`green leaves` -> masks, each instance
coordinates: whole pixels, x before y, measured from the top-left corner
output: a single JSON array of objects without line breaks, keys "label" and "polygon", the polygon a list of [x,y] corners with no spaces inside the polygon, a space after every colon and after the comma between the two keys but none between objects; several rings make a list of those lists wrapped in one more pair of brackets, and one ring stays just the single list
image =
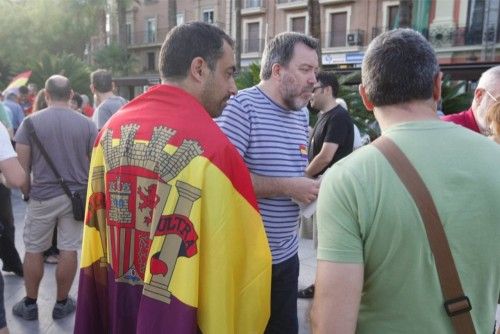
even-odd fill
[{"label": "green leaves", "polygon": [[473,98],[473,92],[467,92],[467,81],[452,81],[448,75],[445,75],[442,81],[442,90],[441,94],[442,104],[442,111],[446,114],[451,114],[462,111],[468,109],[470,105]]},{"label": "green leaves", "polygon": [[113,43],[109,45],[98,51],[94,55],[94,60],[97,66],[97,67],[107,69],[111,71],[115,75],[127,75],[133,70],[134,66],[138,61],[128,53],[126,49],[122,48],[116,43]]},{"label": "green leaves", "polygon": [[63,53],[59,55],[54,55],[45,51],[39,55],[38,60],[33,60],[28,63],[28,67],[33,71],[30,81],[36,83],[39,87],[43,87],[46,81],[51,75],[58,74],[64,75],[70,80],[73,90],[80,93],[90,94],[89,87],[90,68],[80,59],[72,54]]},{"label": "green leaves", "polygon": [[249,67],[242,70],[237,76],[235,80],[236,82],[237,87],[239,90],[251,87],[259,83],[260,81],[260,65],[256,64],[257,63],[252,63]]}]

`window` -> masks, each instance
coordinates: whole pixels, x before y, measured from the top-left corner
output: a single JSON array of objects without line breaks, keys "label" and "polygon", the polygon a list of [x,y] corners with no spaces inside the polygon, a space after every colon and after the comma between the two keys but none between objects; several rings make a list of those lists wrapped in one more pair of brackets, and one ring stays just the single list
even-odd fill
[{"label": "window", "polygon": [[109,45],[111,42],[111,32],[110,15],[108,14],[106,14],[105,30],[106,32],[106,45]]},{"label": "window", "polygon": [[184,14],[182,13],[177,13],[176,18],[176,25],[180,25],[184,23]]},{"label": "window", "polygon": [[155,43],[156,41],[156,18],[148,18],[146,22],[146,43]]},{"label": "window", "polygon": [[259,52],[260,50],[259,43],[260,45],[259,37],[260,23],[258,22],[247,23],[247,39],[246,52]]},{"label": "window", "polygon": [[244,8],[257,8],[262,6],[262,0],[245,0],[244,3]]},{"label": "window", "polygon": [[131,23],[126,23],[126,39],[127,45],[131,45],[132,43],[132,27]]},{"label": "window", "polygon": [[305,33],[306,33],[306,17],[304,16],[302,17],[292,17],[291,19],[290,30],[294,32]]},{"label": "window", "polygon": [[467,16],[467,29],[466,44],[470,45],[477,44],[481,44],[483,37],[483,31],[485,7],[485,0],[478,0],[474,1],[470,1]]},{"label": "window", "polygon": [[155,53],[153,52],[148,52],[147,55],[147,70],[150,71],[154,71],[155,69]]},{"label": "window", "polygon": [[386,26],[388,31],[389,30],[396,28],[397,28],[399,19],[399,7],[398,5],[394,5],[392,6],[388,6],[387,10],[388,12],[388,21],[386,22],[387,26]]},{"label": "window", "polygon": [[347,12],[339,12],[335,13],[330,13],[330,30],[329,47],[341,47],[346,45],[347,21]]},{"label": "window", "polygon": [[203,22],[207,23],[212,24],[215,22],[214,19],[214,10],[212,9],[208,10],[204,10],[203,13]]}]

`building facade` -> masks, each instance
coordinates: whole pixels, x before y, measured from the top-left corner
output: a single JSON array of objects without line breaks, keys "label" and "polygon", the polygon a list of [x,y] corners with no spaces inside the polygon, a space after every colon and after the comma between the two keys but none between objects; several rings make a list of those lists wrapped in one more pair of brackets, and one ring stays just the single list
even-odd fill
[{"label": "building facade", "polygon": [[[500,0],[318,0],[319,14],[311,18],[309,8],[311,0],[178,0],[172,8],[172,0],[143,0],[133,1],[126,14],[127,49],[137,60],[136,75],[118,78],[117,82],[125,96],[132,97],[141,92],[146,86],[158,83],[158,56],[161,45],[170,27],[184,22],[203,21],[219,26],[235,39],[241,41],[241,66],[245,67],[254,62],[259,62],[266,41],[282,31],[295,31],[310,34],[311,19],[319,22],[320,30],[319,38],[321,42],[322,64],[326,67],[342,70],[360,67],[367,45],[378,34],[402,25],[403,10],[409,11],[409,26],[423,33],[434,47],[443,68],[455,69],[456,79],[474,80],[484,68],[500,62]],[[117,19],[110,15],[108,32],[113,37],[117,32]],[[240,1],[240,17],[236,16],[238,5],[236,1]],[[235,38],[238,30],[241,34],[241,39]],[[175,16],[168,13],[175,8]],[[236,28],[240,21],[240,29]],[[468,74],[469,69],[475,69]]]}]

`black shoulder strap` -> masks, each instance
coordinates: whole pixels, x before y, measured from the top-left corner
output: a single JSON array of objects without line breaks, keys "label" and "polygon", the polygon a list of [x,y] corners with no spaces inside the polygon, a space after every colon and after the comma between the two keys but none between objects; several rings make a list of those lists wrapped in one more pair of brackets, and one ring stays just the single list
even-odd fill
[{"label": "black shoulder strap", "polygon": [[384,136],[382,136],[372,143],[386,158],[414,200],[422,219],[433,255],[444,299],[444,307],[453,324],[456,333],[461,334],[471,334],[475,333],[474,327],[470,312],[472,307],[469,298],[464,294],[460,280],[444,229],[438,213],[435,204],[429,191],[418,172],[405,155],[391,139]]},{"label": "black shoulder strap", "polygon": [[72,196],[71,192],[64,180],[58,172],[44,147],[40,141],[37,135],[30,117],[27,117],[24,122],[29,134],[31,135],[35,143],[39,148],[42,155],[45,159],[51,169],[58,180],[65,193],[71,198]]}]

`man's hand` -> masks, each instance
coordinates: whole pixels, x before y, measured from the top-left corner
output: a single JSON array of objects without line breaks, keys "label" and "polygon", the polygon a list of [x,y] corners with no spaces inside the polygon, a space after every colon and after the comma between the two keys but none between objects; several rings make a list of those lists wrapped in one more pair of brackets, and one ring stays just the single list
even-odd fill
[{"label": "man's hand", "polygon": [[295,201],[306,205],[312,202],[317,198],[319,190],[320,181],[305,177],[297,177],[295,178],[291,178],[288,187],[288,196],[292,198]]},{"label": "man's hand", "polygon": [[253,186],[257,197],[260,198],[285,197],[291,198],[297,202],[300,202],[304,204],[309,204],[317,198],[320,182],[311,178],[303,177],[267,177],[251,174]]}]

